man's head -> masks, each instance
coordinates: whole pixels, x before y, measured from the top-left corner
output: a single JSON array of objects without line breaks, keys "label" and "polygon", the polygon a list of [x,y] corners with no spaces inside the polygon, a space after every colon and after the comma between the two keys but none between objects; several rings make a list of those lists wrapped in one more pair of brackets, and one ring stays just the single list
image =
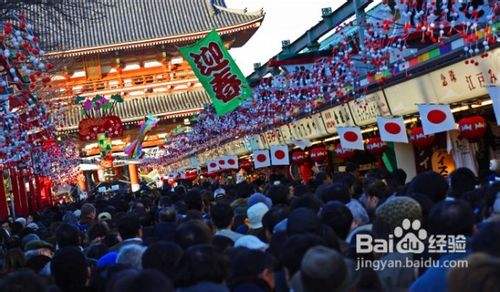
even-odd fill
[{"label": "man's head", "polygon": [[341,239],[345,240],[350,230],[353,221],[353,217],[351,211],[343,204],[339,202],[335,201],[331,201],[324,206],[320,212],[320,219],[323,224],[330,226]]},{"label": "man's head", "polygon": [[202,211],[203,209],[203,202],[201,192],[196,189],[192,189],[186,193],[185,198],[186,205],[188,210],[193,210]]},{"label": "man's head", "polygon": [[274,205],[281,204],[287,204],[288,200],[289,190],[289,188],[283,184],[279,183],[280,184],[273,185],[268,188],[267,193],[267,197],[271,198],[272,202]]},{"label": "man's head", "polygon": [[177,213],[174,207],[165,207],[159,211],[159,221],[162,222],[176,222],[177,218]]},{"label": "man's head", "polygon": [[78,228],[74,226],[69,224],[63,223],[57,228],[56,233],[56,238],[57,246],[60,248],[71,246],[81,246],[82,242],[82,235]]},{"label": "man's head", "polygon": [[450,183],[450,196],[457,198],[461,198],[466,193],[474,190],[477,183],[477,179],[474,173],[468,168],[463,167],[457,169],[451,173],[449,177]]},{"label": "man's head", "polygon": [[311,233],[315,234],[319,234],[320,229],[321,227],[321,223],[315,212],[308,208],[299,208],[294,210],[290,214],[288,218],[287,227],[287,235],[291,236],[295,234]]},{"label": "man's head", "polygon": [[142,256],[142,265],[144,269],[154,269],[160,271],[169,278],[173,278],[181,258],[183,254],[182,248],[178,245],[172,242],[164,242],[160,241],[155,243],[148,247]]},{"label": "man's head", "polygon": [[475,253],[467,258],[468,267],[456,267],[450,270],[447,277],[448,291],[452,292],[471,291],[498,291],[500,284],[500,259],[481,253]]},{"label": "man's head", "polygon": [[273,261],[271,256],[263,251],[245,248],[243,247],[238,247],[231,252],[231,267],[230,282],[236,282],[247,279],[255,279],[259,278],[267,283],[271,289],[274,289],[274,284]]},{"label": "man's head", "polygon": [[81,209],[81,213],[80,218],[83,220],[94,220],[96,217],[96,209],[93,204],[88,203],[86,203],[82,205]]},{"label": "man's head", "polygon": [[54,278],[55,282],[62,292],[83,291],[90,276],[90,269],[84,254],[76,247],[64,247],[56,252],[51,262],[51,271]]},{"label": "man's head", "polygon": [[305,291],[341,291],[342,286],[344,285],[348,277],[348,268],[342,255],[336,251],[323,246],[315,246],[307,251],[302,260],[300,270],[300,278]]},{"label": "man's head", "polygon": [[212,235],[207,225],[202,222],[198,220],[190,220],[192,221],[185,222],[178,226],[175,232],[174,237],[175,242],[184,249],[194,245],[201,244],[207,244],[211,243]]},{"label": "man's head", "polygon": [[118,230],[120,235],[123,240],[129,239],[131,238],[142,237],[142,227],[139,218],[130,214],[128,214],[121,218],[118,223]]},{"label": "man's head", "polygon": [[210,213],[212,221],[216,227],[217,229],[221,229],[230,228],[233,222],[234,214],[234,212],[230,205],[226,203],[220,202],[217,203],[211,207]]},{"label": "man's head", "polygon": [[111,286],[108,291],[113,292],[133,292],[137,291],[146,292],[173,292],[174,289],[170,280],[157,270],[149,269],[151,270],[144,270],[139,272],[127,271],[116,274],[117,279]]},{"label": "man's head", "polygon": [[421,193],[427,195],[433,202],[438,202],[444,199],[446,195],[448,188],[448,184],[444,178],[437,173],[432,171],[422,173],[418,174],[410,183],[408,189],[408,193]]},{"label": "man's head", "polygon": [[442,201],[435,205],[430,211],[428,223],[430,232],[436,235],[463,235],[468,236],[472,235],[475,220],[473,211],[467,202],[460,200],[456,200],[452,201]]},{"label": "man's head", "polygon": [[325,172],[318,172],[315,177],[316,181],[316,182],[318,185],[323,184],[328,184],[332,182],[332,178],[331,175]]},{"label": "man's head", "polygon": [[332,201],[338,201],[345,204],[349,202],[351,199],[350,193],[348,188],[345,184],[341,183],[335,183],[325,188],[320,191],[319,195],[324,203],[326,203]]},{"label": "man's head", "polygon": [[247,213],[247,225],[248,225],[250,229],[258,229],[263,227],[262,223],[262,219],[264,215],[268,212],[269,208],[263,203],[258,203],[248,208]]},{"label": "man's head", "polygon": [[323,239],[318,236],[310,234],[298,234],[290,237],[286,240],[282,248],[282,252],[280,260],[285,268],[287,273],[290,278],[299,270],[301,263],[303,257],[309,248],[319,245],[324,245],[325,243]]}]

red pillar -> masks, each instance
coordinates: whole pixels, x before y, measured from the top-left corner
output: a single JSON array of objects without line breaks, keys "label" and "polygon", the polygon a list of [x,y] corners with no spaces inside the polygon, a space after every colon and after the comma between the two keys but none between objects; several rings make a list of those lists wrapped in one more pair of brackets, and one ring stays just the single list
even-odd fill
[{"label": "red pillar", "polygon": [[7,199],[6,195],[5,190],[3,175],[3,171],[0,171],[0,220],[6,220],[8,217],[8,210]]}]

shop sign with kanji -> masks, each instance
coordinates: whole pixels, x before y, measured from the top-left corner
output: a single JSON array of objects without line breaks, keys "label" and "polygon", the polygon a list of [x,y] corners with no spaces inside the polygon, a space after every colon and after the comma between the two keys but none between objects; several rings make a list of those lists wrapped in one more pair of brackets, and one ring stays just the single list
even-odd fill
[{"label": "shop sign with kanji", "polygon": [[179,49],[181,53],[191,66],[195,74],[206,90],[211,98],[214,107],[218,115],[223,115],[232,111],[240,105],[243,101],[251,96],[251,89],[246,79],[226,49],[222,40],[216,31],[211,31],[206,37],[191,45]]}]

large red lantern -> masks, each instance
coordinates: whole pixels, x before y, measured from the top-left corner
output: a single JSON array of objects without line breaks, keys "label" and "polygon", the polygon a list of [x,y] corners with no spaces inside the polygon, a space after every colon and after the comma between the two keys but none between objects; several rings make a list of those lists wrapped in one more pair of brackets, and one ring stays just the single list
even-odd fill
[{"label": "large red lantern", "polygon": [[318,145],[312,147],[309,152],[310,156],[310,157],[314,162],[318,163],[322,163],[326,161],[328,157],[328,151],[325,145]]},{"label": "large red lantern", "polygon": [[337,144],[334,150],[337,158],[344,160],[347,160],[355,156],[355,150],[351,149],[346,149],[342,148],[340,144]]},{"label": "large red lantern", "polygon": [[462,137],[473,141],[482,138],[486,132],[487,126],[486,120],[481,116],[472,116],[461,119],[458,123],[460,132]]},{"label": "large red lantern", "polygon": [[184,172],[183,178],[188,181],[192,182],[193,181],[197,178],[198,174],[197,170],[195,169],[191,169],[193,170],[188,170]]},{"label": "large red lantern", "polygon": [[306,161],[307,157],[306,152],[303,150],[300,149],[296,149],[292,151],[291,159],[292,157],[292,162],[299,165]]},{"label": "large red lantern", "polygon": [[373,138],[369,138],[366,143],[366,150],[370,153],[374,155],[381,155],[387,148],[387,144],[383,141],[382,141],[380,137],[371,137]]},{"label": "large red lantern", "polygon": [[433,145],[434,139],[434,135],[424,135],[422,127],[414,127],[410,129],[409,141],[418,149],[424,149],[429,147]]}]

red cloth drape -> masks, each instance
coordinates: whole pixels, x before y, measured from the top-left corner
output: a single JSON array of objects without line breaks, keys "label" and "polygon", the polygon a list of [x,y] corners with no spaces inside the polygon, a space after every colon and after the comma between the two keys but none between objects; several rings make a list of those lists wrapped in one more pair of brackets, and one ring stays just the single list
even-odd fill
[{"label": "red cloth drape", "polygon": [[3,175],[3,171],[0,171],[0,220],[6,220],[8,217],[8,210],[7,199],[6,195],[5,190]]}]

